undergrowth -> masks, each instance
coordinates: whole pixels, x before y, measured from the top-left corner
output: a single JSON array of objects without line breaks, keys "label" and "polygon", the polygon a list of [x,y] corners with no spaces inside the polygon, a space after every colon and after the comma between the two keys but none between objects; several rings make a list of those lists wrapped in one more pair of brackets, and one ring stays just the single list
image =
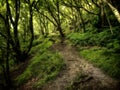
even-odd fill
[{"label": "undergrowth", "polygon": [[93,64],[100,68],[106,73],[112,77],[118,79],[120,79],[119,74],[120,76],[120,58],[119,60],[120,56],[119,54],[117,54],[113,53],[113,51],[106,48],[95,47],[91,47],[93,48],[80,50],[80,55],[88,60],[93,63],[95,63]]},{"label": "undergrowth", "polygon": [[34,83],[32,85],[33,88],[39,88],[48,81],[54,79],[61,69],[63,65],[63,60],[60,56],[59,53],[55,52],[50,52],[48,49],[52,44],[53,43],[48,40],[50,39],[45,39],[42,43],[38,45],[33,47],[31,53],[32,55],[33,53],[33,57],[30,61],[30,63],[23,73],[17,77],[15,81],[16,81],[16,85],[18,86],[22,85],[30,80],[35,79]]},{"label": "undergrowth", "polygon": [[[117,78],[115,79],[120,79],[119,74],[120,76],[120,58],[119,60],[120,56],[120,42],[119,38],[120,38],[118,34],[118,27],[114,27],[113,32],[113,34],[111,34],[109,29],[105,28],[103,31],[97,32],[96,30],[90,31],[92,32],[88,31],[84,33],[77,33],[79,32],[75,33],[76,32],[72,33],[71,32],[68,36],[67,34],[67,38],[70,42],[72,46],[73,45],[79,48],[80,48],[80,55],[82,56],[91,62],[95,65],[100,68],[106,73],[112,77]],[[82,48],[82,47],[86,47],[87,48]]]}]

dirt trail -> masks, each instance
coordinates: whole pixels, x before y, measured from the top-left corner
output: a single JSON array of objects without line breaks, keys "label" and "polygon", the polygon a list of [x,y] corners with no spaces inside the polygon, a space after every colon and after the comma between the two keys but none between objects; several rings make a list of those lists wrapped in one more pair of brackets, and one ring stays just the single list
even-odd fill
[{"label": "dirt trail", "polygon": [[[104,74],[101,70],[95,67],[90,63],[85,60],[79,56],[79,54],[76,49],[71,46],[58,44],[54,44],[56,45],[53,45],[52,50],[54,50],[60,52],[61,55],[65,61],[65,65],[66,64],[64,68],[60,73],[55,80],[46,84],[42,89],[43,90],[65,90],[66,88],[66,86],[73,84],[79,84],[79,89],[75,89],[78,90],[119,90],[117,86],[117,81]],[[83,80],[83,82],[75,82],[73,81],[81,72],[88,76],[89,77],[91,77],[90,81],[89,79],[87,80]]]}]

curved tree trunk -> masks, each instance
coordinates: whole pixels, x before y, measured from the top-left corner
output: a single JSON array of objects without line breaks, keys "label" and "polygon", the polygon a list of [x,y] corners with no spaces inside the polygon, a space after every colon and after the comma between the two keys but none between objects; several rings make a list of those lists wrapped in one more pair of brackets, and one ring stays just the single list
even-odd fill
[{"label": "curved tree trunk", "polygon": [[34,36],[33,23],[33,9],[32,8],[35,2],[33,0],[32,4],[29,2],[31,1],[28,2],[29,6],[29,12],[30,16],[29,21],[29,27],[31,34],[31,39],[29,44],[28,49],[26,53],[27,54],[28,54],[32,47],[33,39],[34,41]]},{"label": "curved tree trunk", "polygon": [[103,0],[103,2],[107,4],[110,8],[118,21],[120,24],[120,14],[118,10],[116,9],[118,8],[116,8],[110,3],[106,0]]}]

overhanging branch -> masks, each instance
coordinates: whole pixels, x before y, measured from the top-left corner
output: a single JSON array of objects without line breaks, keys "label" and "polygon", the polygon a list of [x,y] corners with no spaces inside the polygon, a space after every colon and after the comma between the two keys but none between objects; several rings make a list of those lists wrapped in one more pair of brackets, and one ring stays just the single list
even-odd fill
[{"label": "overhanging branch", "polygon": [[71,5],[67,4],[64,2],[64,4],[66,7],[70,7],[79,8],[80,9],[81,8],[87,12],[94,15],[99,15],[88,10],[82,6]]}]

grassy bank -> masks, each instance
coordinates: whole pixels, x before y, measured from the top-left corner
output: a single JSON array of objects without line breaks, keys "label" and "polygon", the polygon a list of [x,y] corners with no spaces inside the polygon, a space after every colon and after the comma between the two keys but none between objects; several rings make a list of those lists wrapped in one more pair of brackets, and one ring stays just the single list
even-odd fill
[{"label": "grassy bank", "polygon": [[30,88],[35,88],[35,89],[39,88],[46,83],[46,82],[51,80],[55,78],[58,74],[62,67],[64,63],[63,64],[63,60],[60,56],[59,53],[55,52],[53,52],[49,51],[49,48],[52,44],[52,42],[51,42],[47,39],[45,40],[40,44],[37,45],[33,47],[31,53],[33,57],[32,58],[30,61],[28,66],[22,74],[18,76],[15,80],[17,86],[20,86],[25,84],[26,83],[30,82]]},{"label": "grassy bank", "polygon": [[120,72],[120,54],[114,53],[112,52],[114,51],[105,48],[97,47],[91,47],[93,48],[81,49],[80,51],[80,55],[86,59],[87,60],[91,62],[96,66],[100,68],[106,73],[112,77],[113,77],[120,80],[120,76],[119,78]]}]

